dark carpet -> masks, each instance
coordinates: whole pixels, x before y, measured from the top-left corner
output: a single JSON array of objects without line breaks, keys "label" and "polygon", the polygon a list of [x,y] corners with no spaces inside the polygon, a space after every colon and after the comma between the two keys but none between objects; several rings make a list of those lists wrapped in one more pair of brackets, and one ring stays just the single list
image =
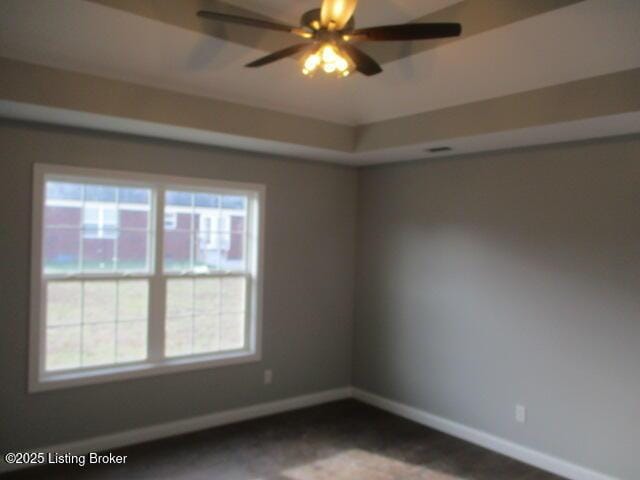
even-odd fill
[{"label": "dark carpet", "polygon": [[80,467],[76,465],[47,465],[5,474],[3,478],[28,479],[177,479],[272,480],[476,480],[551,480],[560,478],[471,444],[352,400],[348,400],[231,425],[116,450],[112,453],[127,456],[126,465],[95,465]]}]

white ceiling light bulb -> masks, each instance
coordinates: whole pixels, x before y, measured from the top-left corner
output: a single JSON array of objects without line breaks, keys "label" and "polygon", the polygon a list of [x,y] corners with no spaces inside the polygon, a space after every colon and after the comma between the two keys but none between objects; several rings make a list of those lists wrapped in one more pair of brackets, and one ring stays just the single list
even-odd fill
[{"label": "white ceiling light bulb", "polygon": [[336,71],[336,65],[333,63],[325,63],[323,66],[324,71],[327,73],[332,73]]},{"label": "white ceiling light bulb", "polygon": [[311,71],[315,70],[320,63],[321,61],[320,57],[316,54],[314,54],[309,56],[306,60],[304,64],[305,69]]},{"label": "white ceiling light bulb", "polygon": [[334,49],[334,47],[330,45],[325,45],[322,52],[322,60],[326,63],[334,63],[338,58],[338,56]]}]

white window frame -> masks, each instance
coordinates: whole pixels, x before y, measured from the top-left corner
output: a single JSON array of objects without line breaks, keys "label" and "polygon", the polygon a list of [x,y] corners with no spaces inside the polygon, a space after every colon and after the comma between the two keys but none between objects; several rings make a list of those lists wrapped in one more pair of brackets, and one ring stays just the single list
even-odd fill
[{"label": "white window frame", "polygon": [[[262,306],[266,186],[258,184],[240,183],[204,179],[52,165],[36,164],[34,170],[32,225],[32,246],[29,354],[29,391],[34,392],[200,369],[261,361],[262,339]],[[45,330],[44,320],[46,295],[44,291],[43,248],[45,185],[47,180],[75,182],[112,183],[117,185],[152,189],[150,229],[155,233],[154,247],[150,254],[151,272],[142,276],[149,279],[148,355],[145,361],[57,372],[45,372]],[[248,211],[247,236],[253,248],[245,248],[248,273],[221,272],[216,274],[182,273],[163,272],[164,194],[165,190],[177,190],[247,196],[249,200]],[[188,278],[238,276],[248,276],[246,296],[245,348],[241,350],[189,355],[182,357],[164,357],[166,282],[172,278]],[[99,278],[101,274],[83,274],[77,278]],[[136,275],[122,274],[122,279],[136,278]]]}]

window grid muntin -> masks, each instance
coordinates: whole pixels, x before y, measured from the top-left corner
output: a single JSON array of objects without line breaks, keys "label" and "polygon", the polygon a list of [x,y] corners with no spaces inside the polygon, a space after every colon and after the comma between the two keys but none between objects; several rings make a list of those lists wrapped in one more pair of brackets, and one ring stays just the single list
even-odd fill
[{"label": "window grid muntin", "polygon": [[[84,238],[95,239],[110,239],[114,238],[113,233],[119,230],[119,205],[118,198],[120,189],[117,189],[115,208],[110,208],[103,203],[94,205],[92,205],[85,203],[83,210],[83,214],[82,229],[84,233]],[[94,209],[97,214],[96,222],[90,221],[92,222],[87,221],[87,213],[88,209]],[[113,210],[113,222],[107,222],[107,210]],[[106,234],[110,232],[110,236]]]}]

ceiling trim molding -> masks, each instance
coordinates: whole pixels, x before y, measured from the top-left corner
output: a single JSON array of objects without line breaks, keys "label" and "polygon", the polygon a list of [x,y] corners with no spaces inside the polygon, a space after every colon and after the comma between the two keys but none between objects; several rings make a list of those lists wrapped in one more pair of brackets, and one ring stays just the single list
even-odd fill
[{"label": "ceiling trim molding", "polygon": [[165,124],[225,134],[342,152],[352,152],[355,146],[353,129],[341,124],[203,97],[190,95],[91,75],[21,62],[0,57],[0,99],[25,104],[30,104],[161,124]]},{"label": "ceiling trim molding", "polygon": [[640,68],[638,68],[529,91],[383,121],[356,127],[356,152],[364,152],[462,137],[472,136],[585,119],[640,111]]},{"label": "ceiling trim molding", "polygon": [[603,137],[640,132],[640,68],[624,71],[530,91],[355,127],[170,91],[79,73],[25,63],[0,57],[0,117],[116,132],[302,158],[354,165],[363,165],[425,158],[425,147],[441,146],[445,141],[455,147],[448,155],[563,141],[591,137]]},{"label": "ceiling trim molding", "polygon": [[32,122],[38,124],[51,125],[149,138],[231,149],[285,157],[297,160],[323,161],[340,164],[356,164],[349,159],[351,154],[337,151],[273,141],[220,133],[211,131],[99,114],[10,101],[0,99],[0,119],[6,118],[10,121]]}]

